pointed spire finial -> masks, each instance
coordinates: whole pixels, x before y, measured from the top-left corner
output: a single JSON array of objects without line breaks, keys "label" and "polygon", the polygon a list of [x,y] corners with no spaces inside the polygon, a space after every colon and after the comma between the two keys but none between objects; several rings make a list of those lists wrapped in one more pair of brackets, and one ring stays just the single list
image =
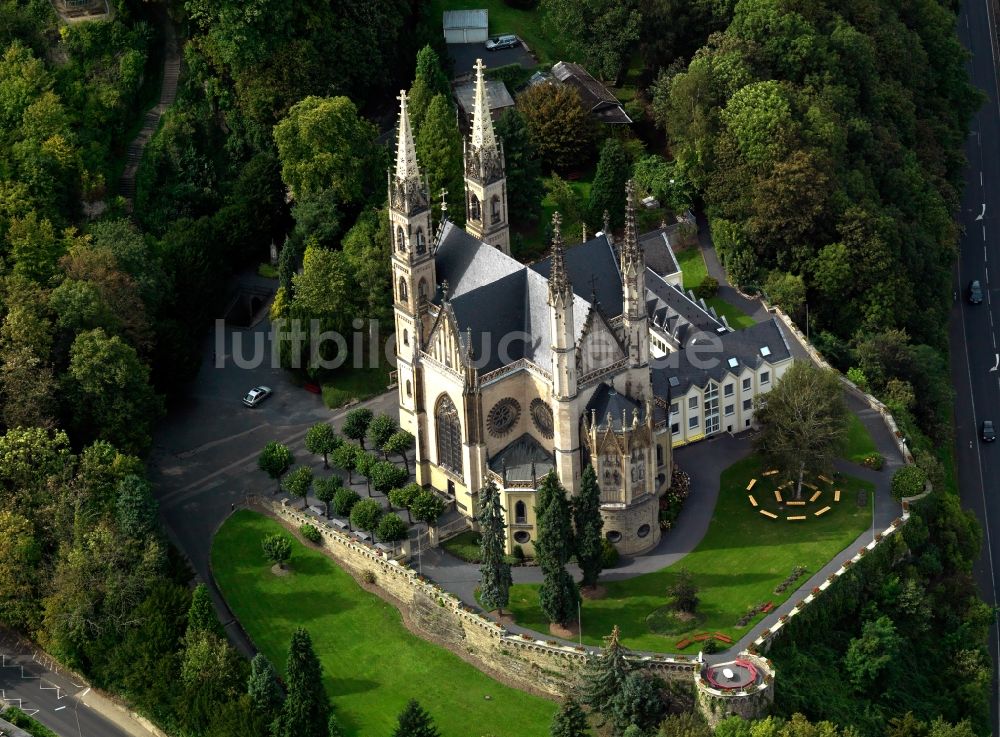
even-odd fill
[{"label": "pointed spire finial", "polygon": [[565,266],[565,251],[561,232],[562,216],[558,211],[552,215],[552,226],[553,230],[551,252],[551,266],[549,280],[550,304],[554,303],[557,298],[562,298],[571,293],[571,288]]},{"label": "pointed spire finial", "polygon": [[440,191],[441,203],[441,215],[443,221],[448,208],[446,198],[448,194],[448,190],[442,187]]},{"label": "pointed spire finial", "polygon": [[407,91],[402,89],[397,99],[400,101],[400,108],[397,141],[396,170],[395,174],[397,182],[402,182],[412,178],[419,183],[420,179],[414,141],[407,108]]},{"label": "pointed spire finial", "polygon": [[494,150],[497,146],[489,105],[485,77],[485,66],[482,59],[477,59],[475,65],[476,77],[474,98],[473,119],[471,134],[471,143],[474,148],[480,150],[485,149]]},{"label": "pointed spire finial", "polygon": [[447,302],[449,297],[449,290],[450,286],[448,280],[446,279],[441,283],[442,299],[443,302]]},{"label": "pointed spire finial", "polygon": [[627,253],[631,258],[635,258],[638,254],[638,243],[634,203],[634,182],[630,178],[626,183],[626,196],[625,229],[622,250],[623,255]]}]

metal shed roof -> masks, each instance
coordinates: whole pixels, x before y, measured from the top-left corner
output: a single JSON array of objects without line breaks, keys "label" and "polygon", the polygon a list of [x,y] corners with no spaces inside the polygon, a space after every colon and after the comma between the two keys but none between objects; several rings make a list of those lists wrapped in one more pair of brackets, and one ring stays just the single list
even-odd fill
[{"label": "metal shed roof", "polygon": [[452,10],[443,12],[443,25],[444,29],[478,28],[488,29],[488,9],[472,9],[470,10]]}]

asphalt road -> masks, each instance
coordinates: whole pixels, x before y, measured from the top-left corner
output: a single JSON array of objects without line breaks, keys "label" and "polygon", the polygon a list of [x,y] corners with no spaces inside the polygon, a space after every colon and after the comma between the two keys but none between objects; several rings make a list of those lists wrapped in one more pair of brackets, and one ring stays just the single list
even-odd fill
[{"label": "asphalt road", "polygon": [[[980,442],[979,427],[984,418],[1000,422],[1000,372],[991,370],[996,366],[1000,332],[1000,157],[1000,86],[997,63],[1000,55],[993,32],[997,22],[990,0],[971,0],[962,7],[958,25],[959,38],[972,55],[967,65],[971,80],[988,98],[973,119],[965,150],[969,161],[960,217],[963,232],[956,272],[957,297],[950,328],[953,382],[956,389],[956,458],[963,506],[974,511],[984,528],[984,551],[974,571],[986,601],[995,607],[998,602],[997,574],[1000,561],[1000,445]],[[989,643],[994,660],[994,686],[992,696],[992,721],[994,734],[1000,733],[998,714],[997,666],[1000,661],[1000,644],[995,626]],[[966,288],[971,280],[979,279],[985,292],[983,304],[970,306],[966,298]]]}]

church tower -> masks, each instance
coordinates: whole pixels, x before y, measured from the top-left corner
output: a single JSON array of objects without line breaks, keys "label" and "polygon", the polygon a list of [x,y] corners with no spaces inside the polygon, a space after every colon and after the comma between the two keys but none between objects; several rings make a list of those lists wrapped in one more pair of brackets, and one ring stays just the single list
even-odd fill
[{"label": "church tower", "polygon": [[488,101],[484,72],[485,68],[481,59],[477,59],[473,117],[470,138],[464,143],[464,154],[466,207],[466,229],[468,233],[481,241],[495,246],[506,254],[510,254],[509,216],[508,209],[504,157],[502,147],[495,134]]},{"label": "church tower", "polygon": [[390,226],[392,234],[392,266],[398,381],[400,396],[400,426],[419,439],[419,414],[424,410],[420,405],[419,371],[418,360],[421,336],[421,317],[427,300],[432,298],[436,288],[435,263],[429,247],[432,229],[429,193],[425,183],[421,181],[407,108],[406,90],[400,92],[400,110],[395,171],[389,173],[388,192]]},{"label": "church tower", "polygon": [[574,292],[565,268],[564,249],[561,233],[561,216],[556,212],[553,216],[553,235],[550,273],[548,283],[549,320],[552,358],[553,425],[553,447],[556,471],[563,485],[571,494],[575,492],[580,472],[579,464],[580,449],[579,417],[575,408],[577,393],[576,350],[574,310]]},{"label": "church tower", "polygon": [[633,368],[649,366],[649,340],[648,317],[645,299],[645,273],[646,267],[643,249],[638,242],[634,204],[634,183],[630,179],[626,185],[626,220],[624,236],[620,248],[620,263],[623,285],[623,319],[624,337],[628,352],[629,367]]}]

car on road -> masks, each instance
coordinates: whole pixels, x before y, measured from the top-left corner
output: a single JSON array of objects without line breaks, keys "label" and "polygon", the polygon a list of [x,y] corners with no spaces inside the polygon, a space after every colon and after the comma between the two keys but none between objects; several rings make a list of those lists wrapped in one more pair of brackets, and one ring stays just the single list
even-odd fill
[{"label": "car on road", "polygon": [[488,39],[485,43],[486,49],[492,51],[517,47],[520,42],[516,35],[500,35]]},{"label": "car on road", "polygon": [[996,433],[993,421],[991,420],[985,420],[982,422],[981,433],[981,437],[984,442],[992,442],[996,440]]},{"label": "car on road", "polygon": [[970,304],[978,305],[982,302],[983,296],[981,286],[979,280],[974,280],[970,282],[968,289],[968,300]]},{"label": "car on road", "polygon": [[268,386],[258,386],[249,390],[242,400],[245,405],[249,407],[255,407],[271,395],[272,391]]}]

